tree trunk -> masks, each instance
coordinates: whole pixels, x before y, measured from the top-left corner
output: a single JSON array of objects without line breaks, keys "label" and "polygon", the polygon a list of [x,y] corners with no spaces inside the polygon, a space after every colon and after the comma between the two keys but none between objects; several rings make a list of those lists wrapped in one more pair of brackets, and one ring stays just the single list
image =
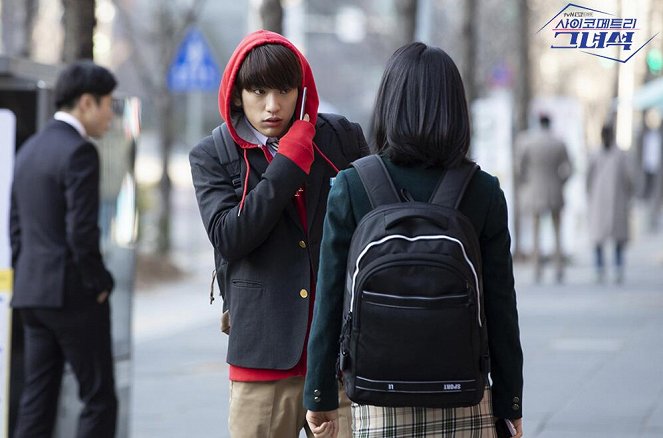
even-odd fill
[{"label": "tree trunk", "polygon": [[397,43],[398,47],[414,41],[416,33],[416,25],[418,1],[416,0],[395,0],[395,6],[397,13],[397,27],[395,30],[395,35],[398,39]]},{"label": "tree trunk", "polygon": [[18,53],[27,58],[31,58],[33,53],[32,46],[32,37],[37,14],[39,7],[39,0],[25,0],[25,11],[24,26],[25,32],[22,50]]},{"label": "tree trunk", "polygon": [[480,26],[477,25],[476,15],[477,5],[477,0],[465,0],[464,7],[465,5],[463,20],[462,32],[463,38],[463,79],[467,101],[470,106],[476,97],[475,62],[475,55],[477,48],[477,31]]},{"label": "tree trunk", "polygon": [[283,8],[280,0],[263,0],[259,10],[263,28],[283,35]]},{"label": "tree trunk", "polygon": [[[159,184],[159,199],[157,253],[166,255],[170,252],[171,246],[171,217],[172,203],[171,199],[172,185],[168,172],[171,154],[175,137],[174,124],[174,97],[168,88],[165,80],[169,66],[167,61],[160,67],[162,71],[161,76],[163,80],[157,87],[159,97],[156,102],[157,107],[159,139],[162,167],[162,174]],[[176,33],[175,14],[170,8],[163,7],[157,12],[159,17],[157,34],[163,36],[160,40],[158,49],[161,59],[168,60],[172,59],[174,49],[177,45],[174,37]]]},{"label": "tree trunk", "polygon": [[62,56],[63,62],[69,63],[79,59],[93,59],[93,32],[96,24],[95,9],[95,0],[62,0],[64,12],[63,16],[64,38]]},{"label": "tree trunk", "polygon": [[0,0],[2,21],[0,27],[2,30],[2,51],[9,56],[17,56],[30,58],[32,54],[32,36],[34,28],[35,19],[38,10],[39,4],[37,0]]},{"label": "tree trunk", "polygon": [[159,117],[159,139],[161,155],[162,176],[159,182],[159,196],[158,227],[159,231],[157,241],[157,253],[166,255],[170,252],[171,246],[170,232],[171,230],[171,217],[172,203],[171,199],[172,185],[168,172],[171,155],[174,141],[173,116],[174,112],[173,97],[169,90],[164,87],[161,91],[160,97],[157,101],[157,113]]},{"label": "tree trunk", "polygon": [[[515,133],[522,132],[528,128],[528,113],[531,96],[531,75],[529,59],[529,38],[520,38],[517,49],[518,71],[516,90],[515,127]],[[514,139],[511,152],[512,164],[512,177],[514,182],[513,201],[514,220],[513,222],[514,258],[523,258],[520,242],[521,230],[521,225],[519,188],[516,183],[517,179],[515,163],[517,159],[517,153]],[[527,0],[517,0],[518,16],[517,20],[518,31],[518,35],[530,35],[529,30],[529,9]]]}]

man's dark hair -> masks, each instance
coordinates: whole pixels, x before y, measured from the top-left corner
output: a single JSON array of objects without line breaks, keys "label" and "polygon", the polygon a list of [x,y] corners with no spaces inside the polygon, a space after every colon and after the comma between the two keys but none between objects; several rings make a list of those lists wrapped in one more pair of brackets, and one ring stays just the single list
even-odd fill
[{"label": "man's dark hair", "polygon": [[249,90],[253,88],[269,88],[281,90],[299,88],[302,82],[302,69],[298,57],[288,48],[279,44],[268,44],[254,47],[246,56],[238,72],[233,90],[233,100],[241,97],[241,90]]},{"label": "man's dark hair", "polygon": [[540,125],[543,129],[547,129],[550,127],[551,121],[550,116],[549,116],[546,114],[540,114],[539,117],[539,121]]},{"label": "man's dark hair", "polygon": [[416,42],[404,46],[397,50],[388,61],[378,92],[371,124],[372,128],[371,148],[375,152],[383,154],[395,162],[404,165],[423,164],[430,166],[454,167],[462,162],[468,151],[470,140],[470,122],[462,79],[454,61],[441,49]]},{"label": "man's dark hair", "polygon": [[117,82],[113,74],[107,69],[89,60],[81,60],[73,63],[66,67],[60,74],[57,80],[54,91],[54,96],[56,108],[61,109],[69,109],[73,108],[80,97],[86,93],[92,94],[98,102],[103,96],[111,94],[117,85]]}]

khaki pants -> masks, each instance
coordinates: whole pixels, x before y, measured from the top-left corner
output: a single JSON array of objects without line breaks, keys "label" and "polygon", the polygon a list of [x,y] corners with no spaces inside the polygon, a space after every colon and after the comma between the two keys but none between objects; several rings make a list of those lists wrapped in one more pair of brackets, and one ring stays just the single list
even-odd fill
[{"label": "khaki pants", "polygon": [[[303,406],[303,399],[304,377],[293,377],[282,380],[263,382],[248,382],[230,381],[229,429],[232,438],[299,438],[299,433],[303,428],[308,437],[313,437],[305,418],[306,410]],[[348,438],[352,437],[350,402],[342,388],[339,386],[339,431],[338,438]]]}]

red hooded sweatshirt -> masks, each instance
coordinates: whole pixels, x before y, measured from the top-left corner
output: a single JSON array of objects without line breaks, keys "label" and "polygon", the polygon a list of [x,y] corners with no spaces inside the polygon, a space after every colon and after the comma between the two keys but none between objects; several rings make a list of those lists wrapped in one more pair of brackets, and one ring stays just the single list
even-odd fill
[{"label": "red hooded sweatshirt", "polygon": [[[261,145],[253,143],[254,136],[240,125],[245,116],[240,112],[231,113],[231,103],[234,87],[238,72],[248,53],[257,46],[268,44],[279,44],[286,47],[294,53],[300,61],[302,73],[302,82],[296,107],[297,111],[301,106],[302,89],[307,86],[307,96],[304,112],[309,115],[310,122],[295,121],[292,128],[280,139],[278,152],[289,158],[307,173],[314,158],[313,149],[334,168],[338,171],[324,154],[312,143],[319,102],[318,95],[310,65],[301,52],[283,36],[269,31],[261,30],[250,34],[241,41],[230,58],[223,75],[219,91],[219,110],[234,140],[243,151],[247,172],[243,186],[243,193],[239,209],[240,213],[246,197],[250,167],[246,152],[249,148],[260,148]],[[304,376],[306,372],[306,347],[295,368],[287,370],[251,369],[230,365],[229,371],[230,379],[236,381],[264,381],[277,380],[294,376]],[[304,196],[297,196],[295,200],[300,219],[306,229],[306,212],[304,204]],[[272,155],[263,147],[267,160],[271,161]],[[314,294],[314,284],[311,284],[311,294]],[[309,312],[309,329],[312,309]]]}]

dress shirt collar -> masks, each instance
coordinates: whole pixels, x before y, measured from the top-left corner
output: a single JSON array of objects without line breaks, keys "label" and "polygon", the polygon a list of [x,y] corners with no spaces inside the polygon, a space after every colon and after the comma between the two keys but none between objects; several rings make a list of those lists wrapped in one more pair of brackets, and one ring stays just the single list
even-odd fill
[{"label": "dress shirt collar", "polygon": [[87,138],[87,134],[85,129],[81,122],[75,117],[69,113],[62,111],[57,111],[54,115],[54,119],[64,122],[68,124],[74,128],[83,138]]}]

